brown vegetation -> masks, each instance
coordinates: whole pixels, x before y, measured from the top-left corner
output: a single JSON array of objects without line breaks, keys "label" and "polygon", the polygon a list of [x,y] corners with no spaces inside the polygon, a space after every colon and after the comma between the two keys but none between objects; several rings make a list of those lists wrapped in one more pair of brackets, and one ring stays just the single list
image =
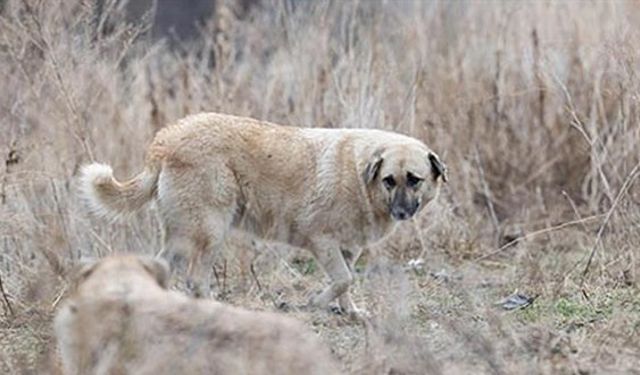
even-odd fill
[{"label": "brown vegetation", "polygon": [[[109,225],[88,216],[75,197],[75,177],[82,163],[107,160],[123,178],[141,169],[144,156],[138,145],[149,143],[157,129],[192,112],[215,111],[304,126],[386,128],[414,136],[437,149],[450,168],[449,183],[437,205],[376,248],[359,265],[354,297],[373,314],[371,325],[357,325],[327,313],[291,310],[287,313],[303,320],[328,342],[346,370],[355,374],[422,373],[622,373],[640,366],[638,267],[637,250],[640,244],[640,191],[637,183],[640,131],[640,7],[633,1],[561,2],[317,1],[266,0],[243,13],[234,11],[233,1],[218,1],[214,19],[202,27],[202,37],[174,49],[146,40],[146,23],[125,24],[115,6],[98,14],[90,2],[67,0],[0,0],[0,216],[0,371],[4,373],[55,373],[55,351],[51,344],[50,317],[67,288],[67,270],[83,256],[102,256],[124,248],[152,254],[160,248],[157,214],[153,209]],[[228,240],[228,251],[219,259],[214,272],[220,299],[236,305],[264,310],[286,309],[307,300],[303,292],[318,285],[322,274],[303,251],[239,237]],[[527,309],[505,312],[496,303],[516,290],[539,297]]]}]

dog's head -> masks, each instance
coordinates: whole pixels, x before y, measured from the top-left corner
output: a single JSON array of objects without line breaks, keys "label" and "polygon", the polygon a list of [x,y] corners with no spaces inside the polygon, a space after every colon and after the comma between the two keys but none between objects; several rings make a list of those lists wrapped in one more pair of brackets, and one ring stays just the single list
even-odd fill
[{"label": "dog's head", "polygon": [[447,181],[447,171],[445,166],[437,155],[420,144],[405,144],[386,147],[375,151],[366,165],[363,178],[374,200],[374,204],[378,204],[386,209],[392,218],[399,221],[411,218],[437,196],[441,184]]},{"label": "dog's head", "polygon": [[139,285],[145,285],[145,283],[152,283],[166,290],[170,274],[169,265],[163,260],[145,256],[123,255],[115,255],[100,260],[86,261],[76,267],[72,273],[72,277],[73,289],[77,292],[81,293],[85,290],[90,293],[98,293],[108,287],[116,284],[129,285],[136,283]]}]

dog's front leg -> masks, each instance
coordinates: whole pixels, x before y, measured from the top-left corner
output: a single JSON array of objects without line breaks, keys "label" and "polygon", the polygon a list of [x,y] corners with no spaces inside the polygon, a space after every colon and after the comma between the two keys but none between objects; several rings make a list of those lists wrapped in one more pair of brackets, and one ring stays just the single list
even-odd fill
[{"label": "dog's front leg", "polygon": [[[339,306],[341,310],[350,314],[365,315],[365,311],[357,308],[351,297],[351,292],[348,290],[339,297]],[[355,265],[358,260],[363,252],[363,248],[357,246],[353,251],[347,250],[343,250],[342,253],[348,267],[352,275],[355,273]]]},{"label": "dog's front leg", "polygon": [[311,304],[317,307],[323,308],[327,308],[331,302],[340,297],[340,307],[349,315],[357,315],[358,311],[348,294],[348,290],[353,282],[353,276],[339,246],[335,244],[330,244],[334,246],[320,247],[313,248],[314,255],[330,279],[330,285],[319,294],[315,296],[311,299]]}]

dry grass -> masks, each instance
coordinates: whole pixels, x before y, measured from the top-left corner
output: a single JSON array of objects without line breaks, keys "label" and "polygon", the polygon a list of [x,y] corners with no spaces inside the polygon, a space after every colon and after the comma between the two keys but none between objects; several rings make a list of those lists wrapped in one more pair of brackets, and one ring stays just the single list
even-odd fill
[{"label": "dry grass", "polygon": [[[145,22],[126,24],[117,8],[98,16],[91,2],[68,0],[0,0],[0,157],[0,275],[4,295],[0,299],[0,373],[58,373],[48,322],[66,286],[66,270],[82,256],[99,256],[116,251],[155,252],[160,248],[157,217],[153,207],[127,221],[107,224],[87,216],[74,195],[74,178],[80,165],[91,160],[110,162],[121,178],[141,169],[145,146],[159,128],[187,114],[202,111],[219,111],[300,126],[385,128],[416,136],[434,147],[449,165],[451,182],[437,205],[370,252],[359,266],[355,297],[373,313],[372,323],[364,327],[321,312],[289,311],[324,337],[350,374],[496,373],[624,373],[640,367],[640,311],[637,256],[640,243],[640,194],[638,176],[640,119],[640,5],[632,1],[555,2],[327,1],[307,2],[266,0],[242,18],[235,17],[232,1],[218,1],[217,15],[192,44],[173,49],[147,40]],[[219,296],[232,304],[273,311],[306,301],[306,292],[320,287],[322,276],[306,252],[238,237],[230,241],[217,267]],[[513,312],[502,311],[494,303],[517,289],[539,297],[530,308]],[[407,269],[408,260],[424,258],[423,269]]]}]

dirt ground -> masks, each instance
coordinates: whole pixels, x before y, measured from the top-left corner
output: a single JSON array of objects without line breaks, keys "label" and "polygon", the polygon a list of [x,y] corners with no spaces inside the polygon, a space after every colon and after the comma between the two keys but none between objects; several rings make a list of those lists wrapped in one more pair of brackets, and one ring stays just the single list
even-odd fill
[{"label": "dirt ground", "polygon": [[450,180],[436,203],[384,241],[370,248],[356,267],[355,300],[371,314],[367,322],[355,322],[332,312],[300,308],[327,282],[308,252],[235,234],[220,253],[211,273],[216,299],[249,309],[275,311],[300,319],[325,341],[348,374],[624,374],[640,372],[640,303],[638,283],[640,236],[640,152],[640,7],[633,1],[564,2],[432,1],[217,1],[213,16],[198,27],[200,35],[189,41],[162,42],[149,36],[151,15],[131,20],[125,1],[108,2],[108,8],[77,0],[0,0],[0,339],[0,374],[60,374],[50,322],[68,287],[69,270],[83,257],[98,257],[117,252],[156,254],[162,247],[157,213],[153,205],[125,220],[109,222],[91,216],[76,196],[77,171],[87,161],[111,163],[118,178],[131,176],[142,168],[145,148],[157,130],[186,115],[202,111],[226,112],[294,126],[381,128],[411,135],[433,147],[448,165]]}]

